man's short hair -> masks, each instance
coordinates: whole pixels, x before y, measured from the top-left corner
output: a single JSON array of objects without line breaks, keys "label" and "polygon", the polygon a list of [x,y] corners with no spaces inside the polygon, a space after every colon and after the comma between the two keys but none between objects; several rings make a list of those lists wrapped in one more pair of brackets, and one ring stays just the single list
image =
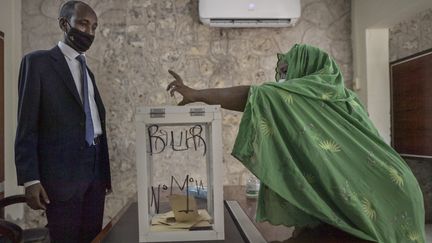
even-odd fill
[{"label": "man's short hair", "polygon": [[81,1],[71,0],[73,1],[68,1],[64,3],[61,7],[59,14],[59,18],[65,17],[67,20],[70,20],[75,11],[75,6],[78,4],[83,4],[88,6],[87,4]]}]

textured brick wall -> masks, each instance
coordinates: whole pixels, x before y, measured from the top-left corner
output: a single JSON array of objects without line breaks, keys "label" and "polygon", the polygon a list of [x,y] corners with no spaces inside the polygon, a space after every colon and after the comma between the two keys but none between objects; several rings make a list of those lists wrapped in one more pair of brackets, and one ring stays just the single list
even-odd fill
[{"label": "textured brick wall", "polygon": [[[307,43],[315,45],[331,53],[340,65],[346,78],[347,86],[351,87],[352,73],[351,29],[350,0],[302,0],[302,17],[294,28],[272,29],[224,29],[210,28],[199,23],[198,14],[198,0],[87,0],[99,16],[99,25],[95,42],[87,55],[89,66],[95,74],[107,111],[107,121],[114,191],[107,199],[106,208],[106,220],[112,217],[136,191],[135,146],[135,135],[134,114],[136,106],[176,104],[166,92],[165,87],[172,80],[166,69],[173,69],[182,75],[187,83],[195,88],[218,87],[247,84],[255,84],[273,80],[277,52],[287,52],[294,43]],[[52,0],[22,0],[23,40],[23,53],[38,49],[48,49],[55,45],[62,36],[57,21],[59,5],[64,1]],[[241,116],[238,112],[223,111],[223,128],[225,184],[244,184],[250,173],[230,155]],[[31,211],[27,213],[29,225],[42,224],[37,216],[38,212]]]}]

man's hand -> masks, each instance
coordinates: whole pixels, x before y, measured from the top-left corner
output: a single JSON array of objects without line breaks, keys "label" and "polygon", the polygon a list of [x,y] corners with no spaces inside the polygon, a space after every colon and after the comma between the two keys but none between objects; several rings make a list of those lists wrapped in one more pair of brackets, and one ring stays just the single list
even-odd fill
[{"label": "man's hand", "polygon": [[182,79],[178,74],[171,70],[167,71],[176,79],[170,83],[167,87],[167,91],[169,91],[171,96],[173,96],[175,91],[179,93],[183,96],[183,100],[177,105],[184,105],[195,102],[197,101],[195,95],[196,97],[196,90],[193,89],[185,85],[184,84]]},{"label": "man's hand", "polygon": [[50,202],[46,193],[46,192],[41,184],[42,183],[36,183],[38,184],[31,185],[25,188],[25,194],[27,205],[33,209],[38,210],[38,209],[42,209],[46,210],[46,206],[45,205],[50,203]]}]

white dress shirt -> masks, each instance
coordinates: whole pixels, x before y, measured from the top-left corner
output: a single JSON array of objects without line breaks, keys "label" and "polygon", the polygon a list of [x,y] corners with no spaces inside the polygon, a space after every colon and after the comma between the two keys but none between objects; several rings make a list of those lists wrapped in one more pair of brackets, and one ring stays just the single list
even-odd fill
[{"label": "white dress shirt", "polygon": [[[81,66],[80,62],[75,58],[81,54],[60,40],[58,44],[58,46],[64,55],[74,80],[77,90],[82,102],[83,98],[82,83],[83,83],[81,73]],[[95,100],[94,95],[94,89],[92,80],[87,71],[86,73],[88,82],[88,88],[89,104],[93,123],[94,133],[95,137],[96,137],[102,134],[102,129],[99,114]],[[40,182],[39,180],[35,180],[24,183],[24,188],[29,186]]]},{"label": "white dress shirt", "polygon": [[[67,63],[71,72],[80,97],[82,102],[83,93],[82,95],[82,82],[83,84],[81,73],[81,66],[80,62],[76,59],[80,54],[75,50],[63,42],[61,40],[58,44],[58,46],[64,55]],[[88,87],[89,103],[93,124],[95,137],[96,137],[102,134],[101,122],[100,119],[99,114],[96,103],[94,97],[94,89],[92,80],[87,71],[86,73],[88,82]],[[86,54],[81,54],[84,55]]]}]

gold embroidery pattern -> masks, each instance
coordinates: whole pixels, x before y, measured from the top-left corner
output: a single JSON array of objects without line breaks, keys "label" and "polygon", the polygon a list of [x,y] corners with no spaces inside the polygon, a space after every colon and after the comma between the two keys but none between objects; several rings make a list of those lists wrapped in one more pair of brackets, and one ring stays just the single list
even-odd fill
[{"label": "gold embroidery pattern", "polygon": [[331,140],[324,140],[319,143],[319,147],[320,147],[324,150],[332,152],[337,152],[341,151],[340,145],[339,145],[335,142]]},{"label": "gold embroidery pattern", "polygon": [[389,176],[390,180],[401,189],[402,189],[404,185],[404,181],[403,177],[395,168],[390,166],[386,164],[381,161],[375,159],[373,153],[369,153],[367,160],[368,163],[372,166],[379,168],[381,168],[387,171]]},{"label": "gold embroidery pattern", "polygon": [[289,105],[293,104],[294,100],[293,95],[286,93],[288,92],[283,91],[279,91],[279,94],[284,102]]},{"label": "gold embroidery pattern", "polygon": [[404,183],[403,178],[395,168],[389,166],[388,171],[392,182],[399,186],[401,188],[403,187]]},{"label": "gold embroidery pattern", "polygon": [[259,127],[261,131],[264,136],[271,136],[273,133],[273,131],[270,124],[265,119],[261,119],[259,123]]},{"label": "gold embroidery pattern", "polygon": [[347,179],[344,186],[340,188],[340,194],[343,199],[349,203],[353,203],[354,201],[358,201],[357,193],[353,191],[352,190],[350,185]]},{"label": "gold embroidery pattern", "polygon": [[330,100],[328,99],[332,98],[333,94],[332,92],[326,92],[328,93],[323,93],[321,97],[323,100]]},{"label": "gold embroidery pattern", "polygon": [[411,240],[409,241],[416,242],[420,242],[420,234],[416,231],[410,231],[407,236],[409,236],[407,237]]},{"label": "gold embroidery pattern", "polygon": [[375,220],[377,215],[377,214],[372,204],[367,198],[363,198],[361,201],[362,205],[362,209],[365,215],[371,219],[371,220]]}]

